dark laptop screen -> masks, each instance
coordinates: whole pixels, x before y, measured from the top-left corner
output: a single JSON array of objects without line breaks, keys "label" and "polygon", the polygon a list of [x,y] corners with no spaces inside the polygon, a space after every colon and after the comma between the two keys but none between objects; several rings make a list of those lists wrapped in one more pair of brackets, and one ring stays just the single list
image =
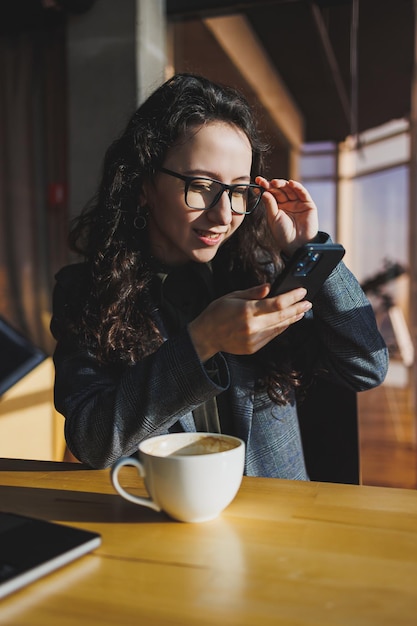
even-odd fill
[{"label": "dark laptop screen", "polygon": [[0,396],[46,358],[46,354],[34,345],[17,331],[11,327],[5,319],[0,316]]}]

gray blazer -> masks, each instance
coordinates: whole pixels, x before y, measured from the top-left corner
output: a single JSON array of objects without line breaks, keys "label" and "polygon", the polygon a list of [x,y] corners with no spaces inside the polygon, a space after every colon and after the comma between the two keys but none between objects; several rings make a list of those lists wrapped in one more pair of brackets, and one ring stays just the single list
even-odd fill
[{"label": "gray blazer", "polygon": [[[199,359],[186,329],[173,336],[169,336],[157,351],[134,365],[120,367],[99,365],[93,356],[69,340],[58,340],[54,356],[56,374],[55,385],[55,403],[57,410],[66,417],[65,432],[68,446],[79,460],[97,468],[107,467],[121,456],[135,454],[139,443],[147,437],[163,433],[195,430],[192,410],[207,400],[228,390],[233,434],[245,440],[247,449],[245,471],[247,475],[307,480],[297,415],[297,401],[295,395],[287,405],[279,406],[271,402],[266,392],[255,391],[256,367],[253,358],[221,353],[214,356],[219,374],[214,381]],[[378,331],[371,306],[353,275],[341,261],[332,273],[314,300],[313,307],[302,320],[291,328],[296,343],[302,346],[306,367],[328,379],[356,391],[372,388],[383,381],[388,367],[387,349]],[[58,338],[62,308],[71,296],[68,286],[73,265],[58,273],[54,296],[54,312],[51,324],[52,333]],[[280,349],[279,337],[275,340],[276,350]]]}]

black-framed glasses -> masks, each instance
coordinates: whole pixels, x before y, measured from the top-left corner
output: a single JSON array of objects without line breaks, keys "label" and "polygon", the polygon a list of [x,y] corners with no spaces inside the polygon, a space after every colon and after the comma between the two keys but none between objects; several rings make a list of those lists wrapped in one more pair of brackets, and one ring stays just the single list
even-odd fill
[{"label": "black-framed glasses", "polygon": [[259,185],[251,183],[238,183],[230,185],[221,182],[211,178],[198,176],[186,176],[165,168],[160,168],[160,171],[164,173],[182,180],[185,182],[184,192],[185,196],[185,202],[188,207],[195,210],[208,210],[214,207],[220,199],[225,190],[228,194],[232,211],[237,214],[244,215],[252,213],[260,202],[265,189]]}]

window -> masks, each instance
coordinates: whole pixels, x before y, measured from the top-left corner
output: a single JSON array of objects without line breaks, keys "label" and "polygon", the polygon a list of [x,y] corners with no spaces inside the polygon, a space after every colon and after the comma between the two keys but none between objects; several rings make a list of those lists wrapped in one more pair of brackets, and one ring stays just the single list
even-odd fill
[{"label": "window", "polygon": [[337,225],[336,221],[337,179],[337,144],[329,143],[304,144],[300,160],[300,166],[301,180],[312,196],[318,206],[320,229],[330,234],[333,239],[336,239],[336,235]]}]

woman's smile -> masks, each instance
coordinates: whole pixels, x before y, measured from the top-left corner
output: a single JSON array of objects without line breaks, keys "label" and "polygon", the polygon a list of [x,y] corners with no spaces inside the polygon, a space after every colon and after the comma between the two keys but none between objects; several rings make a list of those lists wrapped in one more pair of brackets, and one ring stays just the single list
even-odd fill
[{"label": "woman's smile", "polygon": [[219,244],[225,233],[221,233],[196,229],[195,231],[200,240],[208,245],[214,245]]}]

